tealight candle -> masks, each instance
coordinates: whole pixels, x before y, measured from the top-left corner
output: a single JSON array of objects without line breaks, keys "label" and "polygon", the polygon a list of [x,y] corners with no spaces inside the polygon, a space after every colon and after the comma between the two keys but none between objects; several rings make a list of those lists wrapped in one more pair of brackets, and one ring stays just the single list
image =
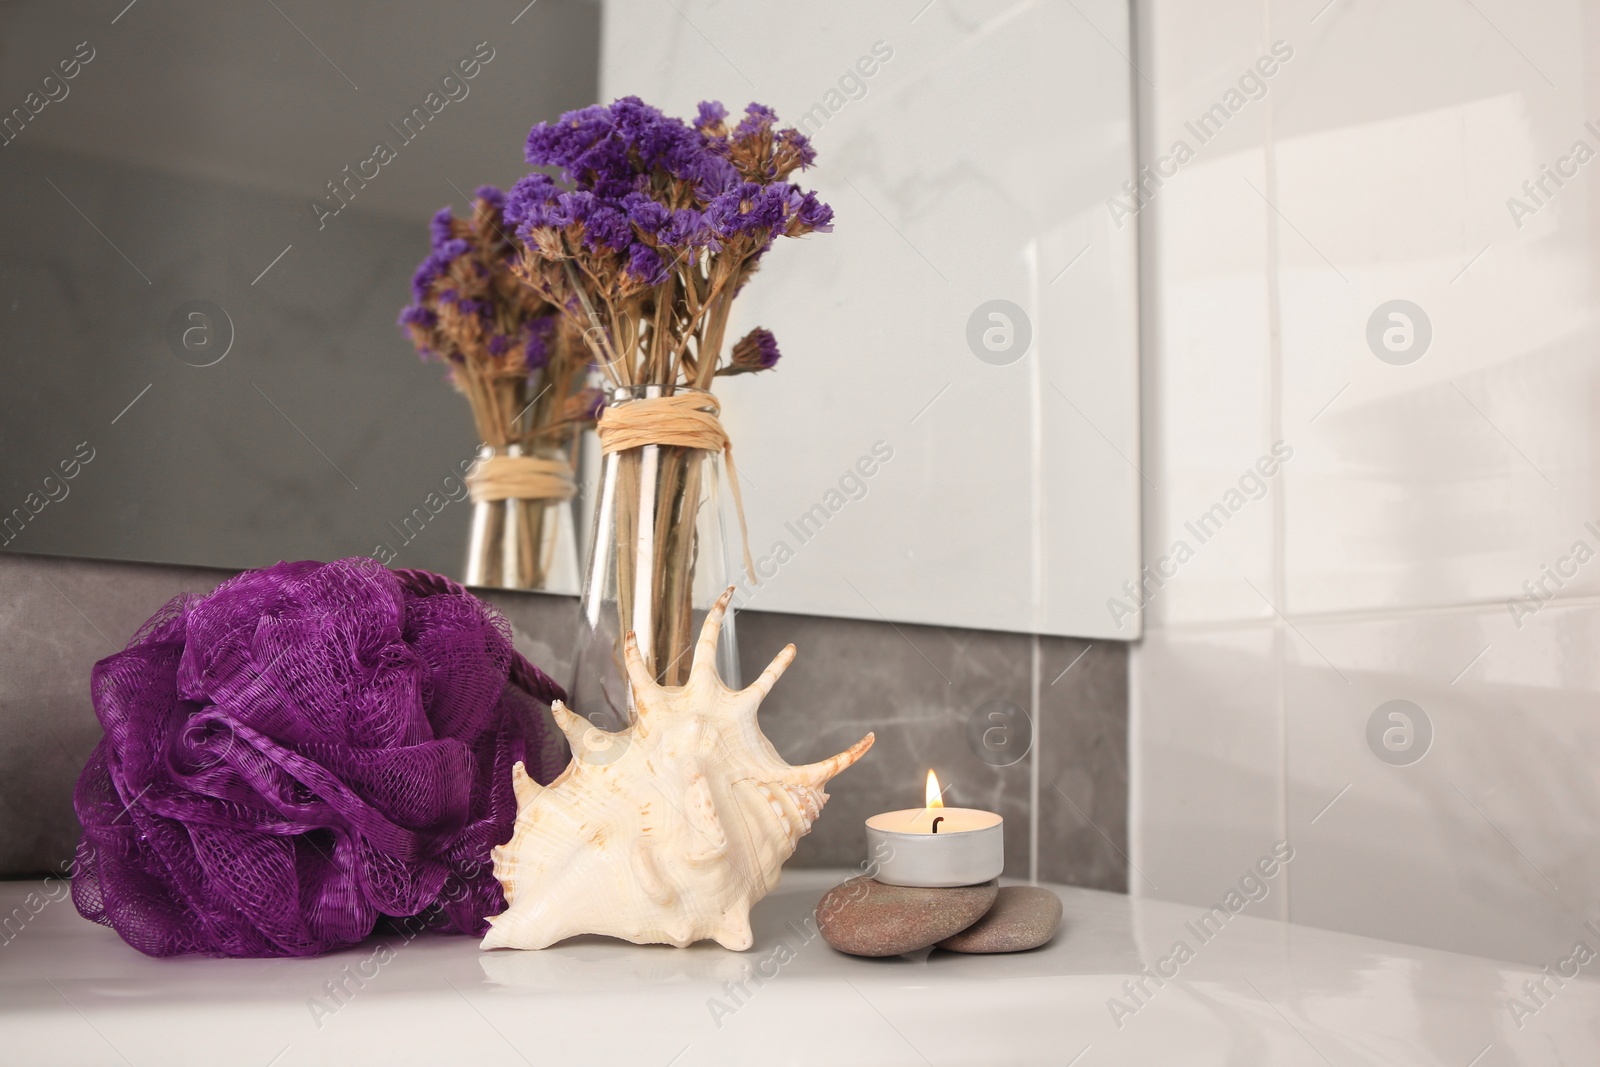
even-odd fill
[{"label": "tealight candle", "polygon": [[868,851],[877,868],[874,879],[887,884],[911,887],[951,887],[980,884],[1000,875],[1004,865],[1002,817],[996,813],[974,809],[944,807],[936,775],[929,770],[923,807],[877,814],[865,820]]}]

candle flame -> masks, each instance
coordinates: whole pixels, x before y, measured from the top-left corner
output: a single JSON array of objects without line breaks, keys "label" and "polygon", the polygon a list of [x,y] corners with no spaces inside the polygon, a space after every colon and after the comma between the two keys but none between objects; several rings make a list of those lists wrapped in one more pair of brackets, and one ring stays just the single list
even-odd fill
[{"label": "candle flame", "polygon": [[944,807],[940,786],[934,771],[930,769],[927,776],[925,790],[925,806],[930,809]]}]

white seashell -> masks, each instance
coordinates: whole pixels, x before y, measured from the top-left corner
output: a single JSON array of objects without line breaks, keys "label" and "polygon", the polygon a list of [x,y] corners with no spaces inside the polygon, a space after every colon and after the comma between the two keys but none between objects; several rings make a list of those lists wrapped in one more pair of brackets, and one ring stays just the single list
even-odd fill
[{"label": "white seashell", "polygon": [[721,624],[733,591],[729,589],[707,615],[686,686],[666,688],[653,681],[630,632],[624,650],[638,714],[636,723],[613,735],[597,729],[556,701],[551,711],[575,750],[572,762],[554,782],[542,788],[517,764],[512,771],[519,807],[512,839],[491,853],[508,907],[495,917],[481,947],[540,949],[579,933],[603,934],[641,944],[664,943],[682,947],[708,937],[735,951],[752,946],[749,909],[777,884],[781,867],[826,803],[825,783],[865,754],[875,739],[870,733],[850,749],[818,763],[794,768],[784,762],[756,724],[758,706],[796,655],[794,645],[786,646],[753,684],[741,691],[729,690],[713,666]]}]

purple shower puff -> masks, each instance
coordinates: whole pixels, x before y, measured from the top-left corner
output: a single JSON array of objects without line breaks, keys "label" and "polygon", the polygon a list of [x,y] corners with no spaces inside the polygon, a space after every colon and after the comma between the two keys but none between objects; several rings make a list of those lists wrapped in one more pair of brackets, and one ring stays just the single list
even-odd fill
[{"label": "purple shower puff", "polygon": [[372,933],[380,917],[410,918],[441,931],[480,935],[505,905],[489,859],[490,848],[510,838],[516,807],[510,768],[520,759],[539,783],[551,781],[565,763],[559,740],[545,724],[541,706],[565,694],[513,649],[508,622],[490,607],[451,581],[422,571],[391,571],[368,558],[288,563],[237,575],[205,597],[177,597],[145,624],[124,650],[95,664],[92,701],[105,733],[76,785],[75,808],[84,828],[71,889],[80,914],[114,929],[134,948],[157,957],[193,952],[230,957],[308,956],[357,943]]}]

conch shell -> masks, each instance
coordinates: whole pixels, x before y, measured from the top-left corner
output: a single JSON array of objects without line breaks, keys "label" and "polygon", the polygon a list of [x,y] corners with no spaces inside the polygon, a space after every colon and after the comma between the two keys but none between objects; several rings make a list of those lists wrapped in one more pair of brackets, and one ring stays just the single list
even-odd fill
[{"label": "conch shell", "polygon": [[787,645],[751,686],[737,692],[725,687],[713,664],[721,626],[733,589],[727,591],[708,614],[697,644],[686,686],[660,687],[644,664],[632,632],[626,637],[625,658],[638,712],[636,723],[614,734],[600,731],[555,701],[553,714],[575,753],[566,770],[547,787],[533,782],[519,762],[512,770],[519,807],[511,840],[493,851],[494,873],[502,885],[508,908],[494,917],[481,947],[544,948],[571,935],[604,934],[640,944],[664,943],[682,947],[709,937],[728,949],[747,950],[753,943],[748,911],[777,884],[781,868],[828,799],[823,786],[872,747],[871,732],[846,751],[813,765],[786,765],[756,723],[757,708],[795,656],[795,646]]}]

